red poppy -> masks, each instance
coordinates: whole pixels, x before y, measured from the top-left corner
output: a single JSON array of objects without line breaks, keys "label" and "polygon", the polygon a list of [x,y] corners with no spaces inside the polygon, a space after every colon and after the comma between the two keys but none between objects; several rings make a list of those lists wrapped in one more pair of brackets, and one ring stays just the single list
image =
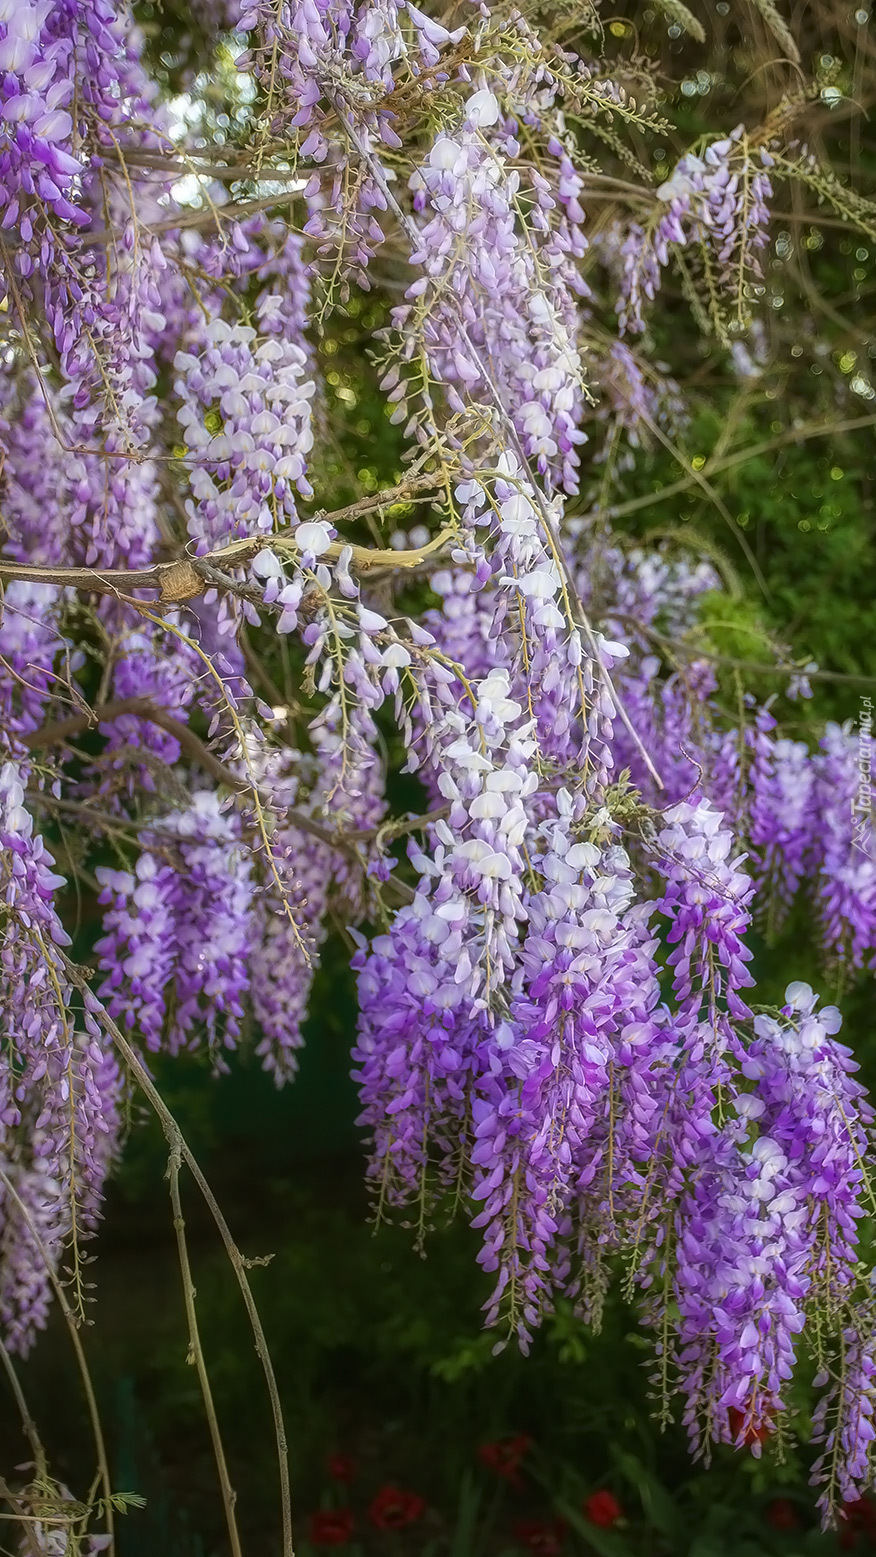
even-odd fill
[{"label": "red poppy", "polygon": [[845,1524],[839,1535],[839,1543],[843,1550],[850,1550],[855,1548],[861,1538],[866,1537],[870,1545],[876,1544],[876,1508],[869,1498],[862,1498],[845,1505],[840,1514]]},{"label": "red poppy", "polygon": [[[747,1446],[763,1443],[769,1436],[771,1429],[769,1421],[763,1421],[759,1423],[751,1422],[744,1434],[743,1443]],[[746,1420],[746,1413],[735,1407],[729,1407],[728,1411],[729,1427],[734,1438],[737,1442]]]},{"label": "red poppy", "polygon": [[350,1456],[342,1454],[333,1454],[328,1457],[327,1464],[328,1473],[333,1479],[343,1483],[350,1483],[356,1475],[357,1465],[355,1460]]},{"label": "red poppy", "polygon": [[400,1530],[417,1521],[425,1511],[426,1505],[425,1500],[416,1493],[387,1485],[379,1490],[369,1506],[368,1514],[372,1524],[379,1530]]},{"label": "red poppy", "polygon": [[531,1552],[541,1557],[557,1557],[562,1548],[564,1528],[562,1520],[547,1521],[531,1520],[516,1521],[514,1528],[514,1534],[516,1539]]},{"label": "red poppy", "polygon": [[869,1497],[863,1497],[843,1506],[842,1516],[848,1521],[850,1525],[859,1530],[876,1531],[876,1506]]},{"label": "red poppy", "polygon": [[531,1438],[525,1434],[482,1444],[478,1450],[478,1456],[482,1463],[500,1477],[513,1483],[518,1482],[520,1465],[532,1442]]},{"label": "red poppy", "polygon": [[779,1498],[772,1501],[767,1507],[765,1515],[767,1521],[774,1529],[789,1531],[798,1529],[800,1525],[800,1518],[792,1503],[786,1498]]},{"label": "red poppy", "polygon": [[606,1489],[601,1489],[594,1493],[584,1502],[583,1507],[586,1516],[593,1524],[603,1527],[610,1527],[623,1517],[623,1512],[621,1506],[613,1493]]},{"label": "red poppy", "polygon": [[317,1546],[342,1546],[348,1543],[353,1533],[354,1519],[352,1510],[348,1508],[317,1510],[310,1515],[310,1541]]}]

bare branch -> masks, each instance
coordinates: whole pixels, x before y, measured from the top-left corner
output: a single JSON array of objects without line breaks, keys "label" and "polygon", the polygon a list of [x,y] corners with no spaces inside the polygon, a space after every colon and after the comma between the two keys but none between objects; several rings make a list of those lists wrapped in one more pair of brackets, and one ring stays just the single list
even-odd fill
[{"label": "bare branch", "polygon": [[274,1423],[280,1481],[283,1539],[283,1557],[294,1557],[287,1440],[279,1391],[262,1324],[251,1290],[247,1273],[247,1263],[232,1236],[226,1220],[198,1163],[138,1054],[90,990],[82,970],[61,954],[70,979],[99,1014],[99,1019],[159,1118],[170,1148],[186,1163],[214,1220],[234,1271],[252,1328],[256,1351],[264,1371]]},{"label": "bare branch", "polygon": [[[0,561],[0,585],[14,581],[39,583],[117,597],[136,607],[139,601],[128,592],[135,590],[157,592],[159,605],[180,604],[200,596],[211,588],[232,588],[228,580],[220,578],[223,571],[248,565],[263,550],[270,549],[283,556],[293,556],[300,550],[294,528],[284,532],[240,539],[201,557],[188,555],[140,569],[102,569],[83,567],[46,567]],[[355,569],[412,569],[456,538],[456,529],[447,526],[424,547],[412,550],[378,549],[336,541],[321,555],[335,561],[346,550]],[[329,514],[319,510],[313,520],[333,523],[354,520],[372,511],[421,498],[437,489],[436,479],[431,476],[406,482]]]},{"label": "bare branch", "polygon": [[180,1191],[180,1174],[182,1159],[181,1136],[168,1135],[170,1153],[168,1171],[174,1228],[176,1236],[189,1338],[189,1359],[196,1367],[215,1458],[232,1557],[243,1557],[235,1510],[236,1493],[232,1486],[200,1335],[196,1307],[196,1290],[191,1272]]},{"label": "bare branch", "polygon": [[[30,751],[64,744],[76,735],[126,714],[132,714],[158,725],[178,740],[181,747],[205,772],[238,795],[252,794],[252,781],[240,775],[213,752],[187,724],[145,698],[132,698],[108,702],[84,713],[48,724],[23,737],[23,742]],[[350,832],[332,829],[296,808],[284,808],[283,815],[286,822],[327,845],[360,860],[359,845],[375,838],[380,830],[374,829]],[[413,895],[407,884],[393,877],[386,885],[407,902]],[[275,799],[267,790],[257,789],[258,798],[266,805],[271,806]]]},{"label": "bare branch", "polygon": [[[757,662],[716,653],[698,645],[684,640],[669,638],[649,626],[636,623],[653,643],[671,653],[689,661],[704,659],[718,665],[759,675],[782,676],[791,678],[801,676],[810,681],[818,681],[864,687],[876,685],[876,676],[871,676],[818,669],[808,671],[798,665],[777,662],[772,664]],[[623,619],[635,623],[635,618],[623,614]]]},{"label": "bare branch", "polygon": [[[807,423],[789,429],[777,436],[743,448],[714,461],[708,461],[699,474],[710,478],[719,473],[786,446],[822,437],[831,437],[876,426],[876,414],[871,414],[833,423]],[[694,476],[686,476],[656,490],[610,507],[604,511],[603,517],[610,519],[622,517],[684,492],[694,484]]]}]

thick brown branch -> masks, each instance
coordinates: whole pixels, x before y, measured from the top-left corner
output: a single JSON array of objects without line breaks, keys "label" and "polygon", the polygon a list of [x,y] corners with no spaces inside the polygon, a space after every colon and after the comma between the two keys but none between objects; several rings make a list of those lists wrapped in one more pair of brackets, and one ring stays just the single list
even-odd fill
[{"label": "thick brown branch", "polygon": [[153,565],[142,569],[113,569],[105,570],[83,567],[45,567],[0,561],[0,585],[15,581],[40,583],[92,593],[126,597],[129,590],[157,590],[161,601],[169,603],[194,598],[208,587],[187,559]]},{"label": "thick brown branch", "polygon": [[38,750],[63,744],[89,729],[127,713],[139,714],[148,717],[147,711],[151,706],[144,697],[132,697],[108,702],[95,708],[43,726],[21,737],[22,743],[30,750]]},{"label": "thick brown branch", "polygon": [[[196,598],[211,588],[232,588],[220,575],[226,570],[245,566],[267,547],[282,555],[294,556],[298,550],[294,529],[279,534],[242,538],[199,558],[186,556],[140,569],[98,569],[83,567],[44,567],[0,561],[0,585],[15,581],[42,583],[91,593],[108,594],[138,604],[129,592],[136,589],[157,592],[160,605],[178,604]],[[448,526],[423,548],[399,551],[350,545],[341,541],[332,542],[323,555],[327,560],[336,560],[346,549],[356,570],[413,568],[454,539],[456,531]],[[330,514],[319,511],[314,520],[331,523],[348,522],[376,510],[421,498],[436,489],[435,477],[428,476],[367,497]]]}]

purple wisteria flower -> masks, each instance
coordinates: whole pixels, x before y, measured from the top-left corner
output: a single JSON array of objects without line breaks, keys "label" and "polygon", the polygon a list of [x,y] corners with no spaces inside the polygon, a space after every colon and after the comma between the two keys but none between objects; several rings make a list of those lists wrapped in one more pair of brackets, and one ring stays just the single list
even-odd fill
[{"label": "purple wisteria flower", "polygon": [[[121,0],[0,0],[0,227],[8,254],[0,376],[4,593],[0,618],[0,1316],[6,1343],[24,1351],[47,1316],[51,1272],[67,1266],[81,1307],[81,1240],[93,1230],[117,1141],[122,1081],[110,1039],[118,1029],[147,1055],[206,1047],[216,1068],[251,1026],[255,1052],[278,1086],[294,1077],[316,968],[329,934],[352,935],[361,1010],[354,1057],[378,1208],[405,1206],[421,1240],[437,1202],[467,1206],[479,1238],[487,1323],[525,1348],[559,1297],[595,1322],[615,1267],[655,1338],[653,1374],[664,1417],[676,1392],[695,1453],[717,1442],[759,1449],[793,1408],[788,1383],[808,1336],[817,1361],[816,1470],[826,1512],[868,1484],[874,1427],[873,1289],[861,1272],[872,1118],[834,1009],[794,982],[779,1009],[755,1001],[748,930],[756,915],[780,927],[801,885],[813,890],[827,958],[846,976],[876,964],[876,856],[872,847],[871,730],[829,725],[817,752],[783,735],[767,709],[723,707],[723,670],[700,644],[706,595],[723,580],[688,542],[631,548],[609,525],[616,489],[652,433],[664,440],[686,417],[669,369],[649,355],[648,316],[671,261],[743,378],[767,364],[765,337],[749,319],[770,218],[772,154],[743,129],[697,142],[658,189],[652,214],[585,239],[585,189],[616,199],[577,142],[583,117],[621,154],[623,123],[658,124],[593,62],[554,47],[516,10],[440,19],[407,0],[195,0],[195,31],[233,28],[237,78],[191,75],[175,100],[150,79],[143,37]],[[101,999],[69,959],[64,917],[97,896],[104,922],[94,948]],[[347,363],[374,346],[388,429],[359,404]],[[570,514],[586,438],[597,438],[588,493]],[[363,489],[338,512],[320,508],[350,473]],[[403,559],[385,542],[399,514],[411,537]],[[34,818],[52,839],[77,892],[57,873]],[[612,285],[590,295],[598,258]],[[206,90],[228,89],[228,122]],[[226,570],[203,562],[227,546]]]},{"label": "purple wisteria flower", "polygon": [[[463,413],[467,404],[483,403],[494,393],[519,434],[523,452],[549,483],[576,492],[577,446],[581,443],[582,369],[577,343],[576,293],[584,290],[572,262],[585,251],[577,195],[582,185],[562,155],[558,166],[562,197],[556,198],[547,179],[536,177],[531,194],[538,215],[527,243],[518,232],[516,218],[521,176],[506,165],[520,148],[513,135],[505,134],[501,148],[490,144],[486,133],[499,117],[498,100],[484,88],[468,99],[466,122],[457,135],[442,134],[412,179],[415,207],[422,215],[413,261],[424,273],[408,290],[408,303],[393,312],[395,327],[409,337],[401,358],[413,356],[411,322],[422,311],[422,333],[434,375],[444,384],[451,409]],[[382,381],[404,415],[408,390],[395,367]]]},{"label": "purple wisteria flower", "polygon": [[813,811],[817,823],[811,846],[811,858],[817,874],[816,891],[826,947],[840,965],[850,970],[860,969],[876,950],[876,859],[873,846],[872,801],[868,786],[862,790],[861,775],[871,771],[873,741],[866,730],[860,737],[847,726],[827,725],[816,761]]},{"label": "purple wisteria flower", "polygon": [[58,606],[57,591],[45,584],[13,581],[5,589],[0,610],[0,656],[8,672],[0,684],[0,714],[7,737],[14,732],[19,736],[35,729],[45,720],[46,708],[61,681],[54,667],[63,660],[71,668],[80,664],[81,656],[71,650],[57,623]]},{"label": "purple wisteria flower", "polygon": [[657,189],[658,209],[646,229],[636,222],[629,225],[621,246],[622,285],[617,305],[621,333],[642,333],[646,327],[646,311],[661,286],[661,271],[667,266],[672,248],[700,245],[707,254],[713,292],[725,292],[734,305],[736,327],[743,328],[750,322],[747,301],[751,287],[761,279],[760,250],[766,245],[772,192],[768,171],[774,160],[764,147],[752,147],[741,125],[732,132],[708,145],[701,156],[689,151],[681,158],[669,178]]},{"label": "purple wisteria flower", "polygon": [[142,1037],[148,1048],[155,1050],[166,1044],[173,1052],[198,1044],[205,1036],[219,1065],[218,1044],[232,1047],[239,1036],[248,977],[247,964],[252,906],[252,861],[240,839],[232,813],[222,811],[214,792],[197,791],[188,810],[171,813],[143,837],[144,848],[134,874],[100,867],[101,899],[108,907],[104,935],[96,946],[105,978],[99,992],[112,1016]]},{"label": "purple wisteria flower", "polygon": [[71,1010],[71,988],[61,955],[70,942],[57,914],[54,894],[63,883],[25,805],[26,764],[7,760],[0,768],[0,887],[3,909],[0,943],[0,1003],[7,1056],[0,1078],[0,1312],[9,1346],[21,1352],[28,1350],[36,1330],[44,1325],[51,1291],[51,1278],[65,1250],[73,1260],[79,1282],[80,1240],[94,1230],[104,1181],[118,1138],[120,1079],[115,1060],[93,1019],[86,1014],[80,1030]]},{"label": "purple wisteria flower", "polygon": [[749,830],[752,865],[763,893],[768,926],[774,932],[780,928],[806,870],[810,854],[815,816],[815,767],[806,743],[771,736],[776,722],[766,711],[760,711],[756,718],[752,742],[754,751],[750,775],[751,792]]},{"label": "purple wisteria flower", "polygon": [[[419,1190],[434,1152],[441,1178],[453,1177],[466,1125],[468,1081],[477,1032],[489,1030],[491,1007],[512,971],[522,909],[520,844],[526,820],[523,802],[536,786],[529,765],[533,749],[529,726],[521,721],[521,705],[509,697],[508,675],[496,671],[477,685],[477,705],[471,720],[449,711],[434,739],[443,752],[438,788],[449,805],[449,819],[433,824],[434,847],[430,855],[412,846],[410,858],[422,877],[413,902],[396,915],[390,933],[357,956],[362,1017],[354,1059],[358,1062],[364,1122],[374,1133],[373,1172],[383,1196],[404,1197]],[[426,1097],[439,1126],[435,1138],[421,1117]],[[439,1119],[442,1101],[450,1120]]]},{"label": "purple wisteria flower", "polygon": [[670,920],[668,965],[673,969],[673,991],[682,1019],[704,1015],[717,1027],[727,1024],[721,1007],[736,1021],[752,1014],[738,992],[754,983],[745,966],[752,956],[743,939],[749,925],[753,882],[741,868],[745,856],[733,856],[734,839],[721,814],[705,799],[693,804],[683,802],[664,813],[663,824],[654,841],[654,851],[666,884],[657,906]]},{"label": "purple wisteria flower", "polygon": [[555,1246],[570,1206],[589,1199],[595,1212],[614,1172],[611,1116],[615,1107],[614,1073],[619,1057],[619,1035],[633,1018],[645,1019],[658,994],[646,923],[633,907],[633,881],[626,852],[616,844],[603,849],[588,841],[576,841],[573,827],[585,807],[561,791],[557,819],[542,826],[543,844],[535,863],[545,885],[527,903],[528,927],[509,1015],[481,1044],[478,1061],[483,1070],[472,1106],[475,1138],[473,1199],[484,1203],[473,1225],[485,1229],[480,1263],[499,1277],[488,1306],[489,1323],[502,1318],[527,1349],[534,1328],[551,1304],[551,1289],[567,1270]]},{"label": "purple wisteria flower", "polygon": [[[312,491],[306,478],[307,456],[312,445],[310,401],[314,391],[305,354],[297,343],[271,336],[260,341],[254,328],[215,320],[207,330],[207,344],[201,357],[183,351],[176,356],[177,390],[181,398],[179,416],[192,457],[192,496],[187,505],[189,531],[201,554],[244,535],[257,535],[297,521],[295,494]],[[261,304],[262,321],[272,319],[271,297]]]}]

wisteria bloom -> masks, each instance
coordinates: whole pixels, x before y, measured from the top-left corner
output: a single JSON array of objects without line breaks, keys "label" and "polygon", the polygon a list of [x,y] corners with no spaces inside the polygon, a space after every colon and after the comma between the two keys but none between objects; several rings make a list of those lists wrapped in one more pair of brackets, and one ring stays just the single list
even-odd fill
[{"label": "wisteria bloom", "polygon": [[24,1352],[46,1320],[52,1277],[66,1251],[79,1266],[82,1239],[94,1231],[105,1177],[115,1152],[119,1128],[120,1077],[115,1059],[98,1027],[87,1013],[81,1028],[70,1009],[71,987],[62,956],[70,941],[58,918],[54,898],[63,883],[25,805],[26,765],[7,760],[0,768],[0,847],[3,918],[0,946],[0,1001],[9,1059],[1,1078],[2,1128],[0,1135],[0,1250],[0,1314],[10,1346]]},{"label": "wisteria bloom", "polygon": [[160,830],[146,836],[135,873],[100,868],[101,900],[108,905],[104,936],[96,945],[106,977],[101,990],[111,1014],[143,1039],[148,1049],[159,1049],[165,1042],[172,1051],[198,1042],[204,1033],[218,1060],[217,1044],[233,1045],[239,1035],[248,978],[246,958],[252,902],[252,862],[237,836],[232,817],[222,812],[212,791],[196,794],[189,809],[164,816]]}]

